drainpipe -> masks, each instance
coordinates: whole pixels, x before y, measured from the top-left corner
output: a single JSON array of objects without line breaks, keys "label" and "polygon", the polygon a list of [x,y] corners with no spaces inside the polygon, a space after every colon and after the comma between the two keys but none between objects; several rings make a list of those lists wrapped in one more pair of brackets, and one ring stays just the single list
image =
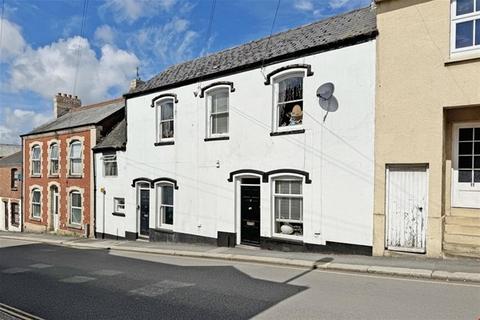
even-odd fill
[{"label": "drainpipe", "polygon": [[21,190],[20,193],[20,202],[21,210],[19,210],[20,218],[19,216],[20,228],[20,232],[24,232],[24,213],[25,207],[23,199],[24,199],[24,181],[25,177],[24,175],[25,161],[24,157],[25,155],[24,144],[24,140],[22,136],[22,138],[21,148],[22,152],[21,177],[19,181]]},{"label": "drainpipe", "polygon": [[93,187],[94,185],[93,194],[93,223],[94,233],[94,237],[97,238],[96,223],[96,203],[97,189],[96,164],[96,154],[92,149],[93,161]]}]

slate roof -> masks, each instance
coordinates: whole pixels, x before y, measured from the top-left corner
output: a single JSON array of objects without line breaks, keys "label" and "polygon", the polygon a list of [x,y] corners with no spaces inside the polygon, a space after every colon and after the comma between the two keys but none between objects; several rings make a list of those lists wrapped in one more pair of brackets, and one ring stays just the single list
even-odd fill
[{"label": "slate roof", "polygon": [[122,109],[125,105],[124,98],[119,98],[92,105],[83,106],[76,110],[68,113],[31,131],[20,136],[24,136],[41,133],[83,126],[96,124],[118,111]]},{"label": "slate roof", "polygon": [[18,152],[12,154],[1,159],[0,160],[0,167],[6,167],[17,166],[21,166],[22,162],[23,162],[22,151],[18,151]]},{"label": "slate roof", "polygon": [[[268,37],[231,48],[203,57],[172,66],[125,95],[127,98],[136,96],[161,89],[165,89],[181,84],[191,83],[197,80],[233,73],[238,71],[260,67],[262,62],[266,65],[273,62],[337,48],[350,45],[376,37],[377,33],[375,10],[367,7],[344,14],[336,16],[273,35],[268,41]],[[268,53],[264,52],[268,42]]]},{"label": "slate roof", "polygon": [[10,155],[21,150],[21,146],[20,145],[10,144],[0,144],[0,158],[2,158]]},{"label": "slate roof", "polygon": [[107,134],[105,138],[92,149],[95,151],[100,151],[110,149],[118,150],[125,149],[127,140],[126,123],[125,119],[120,122],[113,128],[109,134]]}]

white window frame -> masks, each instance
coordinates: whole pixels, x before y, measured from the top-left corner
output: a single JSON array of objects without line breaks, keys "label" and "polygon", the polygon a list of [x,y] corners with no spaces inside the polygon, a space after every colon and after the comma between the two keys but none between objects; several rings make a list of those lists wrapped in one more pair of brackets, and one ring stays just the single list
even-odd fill
[{"label": "white window frame", "polygon": [[[70,142],[69,147],[69,175],[72,176],[82,176],[83,166],[82,167],[83,157],[83,144],[81,140],[74,140]],[[74,144],[79,144],[80,146],[80,154],[78,158],[74,158],[72,154],[72,149]],[[75,160],[79,162],[80,172],[73,172],[73,165]]]},{"label": "white window frame", "polygon": [[[286,175],[280,176],[271,177],[271,181],[272,209],[272,233],[274,237],[284,238],[288,239],[299,240],[303,240],[305,233],[304,205],[304,192],[305,184],[304,177],[295,176],[291,175]],[[301,216],[302,220],[292,220],[280,219],[284,222],[301,223],[302,225],[302,235],[289,235],[281,233],[276,232],[276,224],[277,220],[276,215],[276,199],[277,197],[302,199]],[[302,186],[302,194],[284,194],[276,193],[275,188],[277,181],[291,181],[300,182]]]},{"label": "white window frame", "polygon": [[[474,11],[471,13],[465,14],[458,16],[456,14],[457,4],[457,0],[451,0],[451,33],[450,46],[452,55],[456,56],[474,53],[480,53],[480,44],[475,45],[476,20],[480,20],[480,8],[477,7],[477,1],[473,0],[474,4]],[[456,48],[456,25],[459,23],[466,22],[469,21],[473,21],[473,46],[466,47],[462,48]]]},{"label": "white window frame", "polygon": [[[80,226],[82,225],[83,217],[83,199],[82,194],[80,191],[76,190],[73,190],[69,192],[69,217],[68,221],[70,225],[76,226]],[[72,214],[74,209],[80,210],[80,221],[79,223],[75,222],[72,221]],[[79,207],[73,206],[73,200],[72,202],[73,194],[78,194],[80,198],[81,206]]]},{"label": "white window frame", "polygon": [[[175,140],[176,124],[176,106],[175,99],[172,97],[167,97],[159,100],[155,101],[156,116],[156,128],[157,132],[156,141],[159,142],[170,142]],[[171,102],[173,106],[173,110],[172,111],[173,115],[173,119],[164,120],[161,119],[161,112],[162,104],[166,102]],[[173,137],[166,138],[162,138],[162,123],[171,121],[173,120]]]},{"label": "white window frame", "polygon": [[[114,198],[114,212],[117,213],[125,213],[125,198],[115,197]],[[119,203],[122,201],[123,201],[123,204]]]},{"label": "white window frame", "polygon": [[[42,158],[41,150],[41,146],[38,144],[36,144],[32,146],[31,151],[31,175],[34,176],[41,176],[42,167],[41,162],[41,156]],[[34,157],[34,149],[37,149],[37,147],[39,151],[38,156],[40,158],[36,159]],[[33,164],[37,163],[38,161],[38,165],[39,171],[37,172],[35,172],[35,165]]]},{"label": "white window frame", "polygon": [[469,123],[457,123],[452,126],[452,132],[453,136],[452,140],[453,144],[452,152],[451,193],[451,203],[452,207],[467,208],[480,208],[480,206],[471,201],[464,199],[462,201],[460,193],[472,194],[476,194],[474,197],[480,196],[480,183],[464,183],[458,182],[458,175],[459,137],[459,130],[463,128],[471,128],[480,127],[480,122],[473,122]]},{"label": "white window frame", "polygon": [[[41,219],[42,211],[42,206],[41,201],[42,203],[42,197],[41,190],[37,188],[33,188],[31,192],[31,218],[36,219]],[[38,192],[39,196],[39,202],[34,202],[34,196],[33,196],[35,192]],[[38,206],[38,212],[39,212],[38,216],[36,215],[35,214],[34,206]]]},{"label": "white window frame", "polygon": [[[49,175],[54,176],[58,176],[59,174],[59,144],[56,142],[54,142],[50,144],[49,150],[50,160],[49,158],[50,163],[49,172],[50,170]],[[57,154],[56,158],[52,157],[52,151],[54,146],[58,147],[57,148]],[[53,167],[54,169],[53,162],[56,161],[57,165],[57,171],[55,172],[53,172]]]},{"label": "white window frame", "polygon": [[304,122],[302,118],[302,124],[290,126],[280,126],[278,122],[279,122],[279,108],[278,104],[279,87],[279,83],[289,78],[302,77],[302,99],[295,100],[289,101],[289,103],[296,102],[302,102],[302,111],[306,110],[305,109],[304,87],[306,74],[305,71],[288,71],[277,76],[272,81],[273,85],[273,89],[272,93],[273,97],[272,122],[272,132],[283,132],[296,130],[300,130],[304,128]]},{"label": "white window frame", "polygon": [[[175,185],[171,183],[164,182],[159,183],[155,184],[156,196],[157,205],[156,208],[156,227],[164,229],[172,229],[174,225],[175,219]],[[164,204],[162,197],[162,187],[171,187],[172,189],[173,200],[173,204]],[[163,208],[167,208],[165,207],[169,207],[173,208],[173,223],[169,224],[165,223],[164,220]]]},{"label": "white window frame", "polygon": [[[111,153],[113,154],[105,154],[102,156],[103,170],[103,176],[106,177],[117,177],[118,175],[118,165],[117,156],[116,152],[115,154]],[[108,163],[115,163],[116,171],[117,172],[113,175],[114,174],[107,174],[106,165]]]},{"label": "white window frame", "polygon": [[[207,125],[206,123],[207,132],[206,134],[207,138],[228,137],[230,132],[230,87],[225,85],[219,85],[210,89],[205,92],[206,102],[206,115]],[[212,113],[212,104],[213,94],[223,91],[227,93],[227,111]],[[227,131],[224,133],[212,133],[213,127],[212,122],[213,116],[221,115],[226,113],[228,117],[227,120]]]}]

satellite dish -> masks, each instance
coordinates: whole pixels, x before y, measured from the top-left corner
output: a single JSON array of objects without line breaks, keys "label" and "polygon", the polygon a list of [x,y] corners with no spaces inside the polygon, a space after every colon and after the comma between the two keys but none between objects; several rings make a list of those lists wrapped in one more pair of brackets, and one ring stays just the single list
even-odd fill
[{"label": "satellite dish", "polygon": [[316,94],[320,99],[321,100],[326,100],[330,99],[333,95],[334,90],[335,88],[333,83],[329,82],[320,86],[317,90]]},{"label": "satellite dish", "polygon": [[338,110],[338,101],[335,96],[330,97],[332,98],[326,100],[320,99],[319,102],[321,108],[328,112],[334,112]]}]

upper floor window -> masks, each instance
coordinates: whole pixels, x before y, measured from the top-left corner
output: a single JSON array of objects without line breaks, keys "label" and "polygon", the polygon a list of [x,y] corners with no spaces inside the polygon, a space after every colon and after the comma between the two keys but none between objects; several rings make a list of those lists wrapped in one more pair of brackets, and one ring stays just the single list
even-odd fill
[{"label": "upper floor window", "polygon": [[58,144],[56,143],[54,143],[50,145],[50,175],[58,175],[59,171],[59,159],[58,157],[59,153]]},{"label": "upper floor window", "polygon": [[451,34],[452,38],[451,43],[452,53],[469,52],[473,50],[480,50],[480,0],[453,0],[451,8]]},{"label": "upper floor window", "polygon": [[118,175],[117,158],[116,154],[105,154],[103,157],[103,164],[104,176],[109,177]]},{"label": "upper floor window", "polygon": [[273,203],[274,207],[274,232],[287,237],[290,236],[303,236],[303,230],[303,183],[302,179],[286,177],[284,178],[276,178],[274,181]]},{"label": "upper floor window", "polygon": [[172,227],[174,218],[174,186],[168,182],[163,184],[157,184],[157,200],[158,206],[157,215],[158,213],[157,222],[157,227]]},{"label": "upper floor window", "polygon": [[73,191],[71,192],[70,193],[70,211],[69,220],[70,224],[76,225],[80,225],[82,221],[82,204],[81,193],[77,191]]},{"label": "upper floor window", "polygon": [[275,81],[274,86],[275,107],[274,114],[274,131],[289,131],[293,129],[297,129],[302,127],[303,119],[303,73],[293,74],[282,77]]},{"label": "upper floor window", "polygon": [[168,99],[163,99],[156,102],[157,114],[157,119],[158,127],[157,131],[158,133],[157,142],[172,141],[174,138],[174,98],[166,98]]},{"label": "upper floor window", "polygon": [[207,93],[207,113],[208,125],[207,123],[209,137],[222,136],[227,135],[229,131],[229,88],[218,88],[213,90],[212,90]]},{"label": "upper floor window", "polygon": [[11,171],[11,189],[14,190],[18,189],[18,184],[19,178],[18,169],[14,168],[12,168]]},{"label": "upper floor window", "polygon": [[31,164],[31,174],[34,175],[40,175],[41,173],[41,160],[40,153],[41,155],[41,150],[39,145],[36,145],[32,147]]},{"label": "upper floor window", "polygon": [[69,171],[71,175],[81,175],[82,173],[82,145],[80,141],[77,140],[70,143],[70,152],[69,156],[70,164],[70,171]]},{"label": "upper floor window", "polygon": [[39,189],[33,189],[31,195],[31,214],[33,218],[40,218],[41,216],[41,193]]}]

